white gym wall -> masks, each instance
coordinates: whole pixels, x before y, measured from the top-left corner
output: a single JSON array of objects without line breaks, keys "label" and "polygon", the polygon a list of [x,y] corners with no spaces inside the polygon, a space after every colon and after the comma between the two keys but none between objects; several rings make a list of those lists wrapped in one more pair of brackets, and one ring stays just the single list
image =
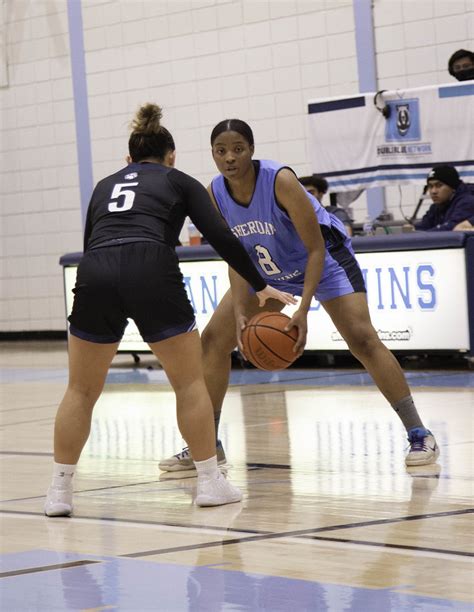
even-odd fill
[{"label": "white gym wall", "polygon": [[[208,149],[211,129],[221,118],[238,117],[250,122],[256,138],[256,157],[276,159],[291,165],[298,174],[310,173],[306,125],[307,99],[358,93],[358,83],[353,0],[272,1],[254,0],[165,1],[157,0],[82,0],[82,10],[93,177],[94,182],[121,167],[127,152],[128,124],[139,104],[153,100],[164,107],[164,124],[172,131],[178,148],[177,166],[207,184],[216,171]],[[61,255],[82,249],[82,227],[67,0],[0,0],[0,107],[1,186],[0,331],[65,330],[62,270],[58,263]],[[456,49],[473,47],[474,3],[470,0],[373,0],[378,89],[393,89],[454,81],[447,71],[447,59]],[[412,186],[402,187],[403,204],[411,213],[420,193]],[[387,188],[387,207],[399,218],[399,190]],[[366,198],[362,197],[352,205],[358,221],[365,216]]]}]

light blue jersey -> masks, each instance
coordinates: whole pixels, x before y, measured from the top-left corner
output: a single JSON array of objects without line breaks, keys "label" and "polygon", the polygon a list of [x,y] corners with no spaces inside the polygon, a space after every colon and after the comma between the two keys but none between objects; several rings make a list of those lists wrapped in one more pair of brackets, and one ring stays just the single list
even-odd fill
[{"label": "light blue jersey", "polygon": [[[212,182],[212,191],[219,209],[235,236],[239,238],[269,285],[301,296],[307,262],[307,251],[288,214],[278,206],[275,196],[275,182],[278,172],[287,166],[268,160],[260,160],[254,193],[248,206],[240,204],[233,199],[228,190],[223,175],[216,176]],[[327,247],[324,269],[316,296],[320,300],[328,299],[356,291],[365,290],[360,272],[353,256],[352,248],[342,223],[325,209],[311,194],[307,193],[316,213]],[[351,279],[351,273],[345,270],[346,264],[355,265],[360,277]],[[339,252],[341,247],[350,253],[332,253],[336,246]]]}]

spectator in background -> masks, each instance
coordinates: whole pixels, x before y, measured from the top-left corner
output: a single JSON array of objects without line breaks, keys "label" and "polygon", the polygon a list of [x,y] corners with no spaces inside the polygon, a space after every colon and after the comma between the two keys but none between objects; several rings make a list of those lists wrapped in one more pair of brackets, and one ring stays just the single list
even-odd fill
[{"label": "spectator in background", "polygon": [[441,165],[433,168],[428,175],[427,179],[428,191],[432,199],[433,203],[422,219],[414,224],[416,230],[427,231],[448,231],[453,230],[464,221],[474,219],[474,192],[472,186],[462,182],[455,167],[448,165]]},{"label": "spectator in background", "polygon": [[[314,175],[301,177],[298,180],[312,196],[313,195],[322,205],[322,200],[328,189],[328,182],[322,175],[312,174]],[[347,212],[343,208],[333,205],[325,206],[325,209],[330,213],[331,213],[342,221],[349,236],[353,236],[353,223]]]},{"label": "spectator in background", "polygon": [[459,81],[464,81],[474,79],[474,52],[463,49],[460,49],[451,56],[448,63],[448,70],[451,76],[455,77]]}]

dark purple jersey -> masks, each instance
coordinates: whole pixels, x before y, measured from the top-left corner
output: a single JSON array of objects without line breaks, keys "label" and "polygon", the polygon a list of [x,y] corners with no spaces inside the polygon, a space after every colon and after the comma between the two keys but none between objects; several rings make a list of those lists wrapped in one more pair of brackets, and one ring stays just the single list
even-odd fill
[{"label": "dark purple jersey", "polygon": [[265,287],[265,282],[251,263],[244,248],[230,230],[213,205],[205,188],[194,178],[178,170],[160,164],[143,162],[131,164],[100,181],[95,188],[88,209],[84,240],[84,251],[129,241],[156,241],[174,248],[178,243],[178,238],[185,219],[188,215],[198,229],[224,260],[249,282],[257,292]]}]

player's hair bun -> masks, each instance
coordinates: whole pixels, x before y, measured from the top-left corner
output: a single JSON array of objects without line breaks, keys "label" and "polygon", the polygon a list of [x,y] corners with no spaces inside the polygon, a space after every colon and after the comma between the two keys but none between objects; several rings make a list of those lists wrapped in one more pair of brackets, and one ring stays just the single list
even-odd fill
[{"label": "player's hair bun", "polygon": [[160,122],[162,115],[162,110],[160,106],[150,103],[148,103],[140,107],[131,123],[131,128],[134,133],[147,134],[158,133],[161,127]]}]

